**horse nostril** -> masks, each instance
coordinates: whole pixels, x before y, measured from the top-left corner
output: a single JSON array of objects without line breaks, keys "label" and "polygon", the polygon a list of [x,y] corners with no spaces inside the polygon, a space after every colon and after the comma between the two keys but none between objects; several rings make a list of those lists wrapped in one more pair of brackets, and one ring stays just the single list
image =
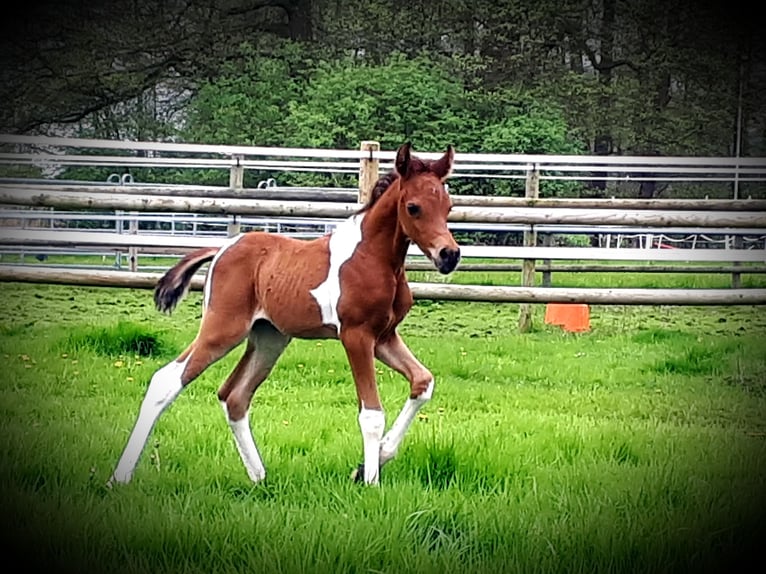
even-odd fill
[{"label": "horse nostril", "polygon": [[460,252],[459,248],[457,249],[442,248],[439,252],[439,257],[443,265],[447,266],[450,268],[454,268],[457,264],[460,258]]}]

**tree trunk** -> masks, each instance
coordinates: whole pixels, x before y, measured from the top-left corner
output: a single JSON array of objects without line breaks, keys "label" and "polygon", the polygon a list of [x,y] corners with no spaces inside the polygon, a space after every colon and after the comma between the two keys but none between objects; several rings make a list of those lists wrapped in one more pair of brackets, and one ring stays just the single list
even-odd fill
[{"label": "tree trunk", "polygon": [[602,115],[603,121],[600,132],[596,137],[594,144],[594,153],[601,155],[608,155],[612,149],[612,141],[610,119],[611,100],[609,94],[609,88],[612,82],[612,70],[614,46],[614,28],[616,12],[616,0],[603,0],[603,7],[600,40],[600,58],[597,69],[599,76],[599,81],[603,88],[599,105],[603,112]]},{"label": "tree trunk", "polygon": [[309,41],[313,40],[313,0],[295,0],[286,6],[288,21],[288,33],[291,40],[305,41]]}]

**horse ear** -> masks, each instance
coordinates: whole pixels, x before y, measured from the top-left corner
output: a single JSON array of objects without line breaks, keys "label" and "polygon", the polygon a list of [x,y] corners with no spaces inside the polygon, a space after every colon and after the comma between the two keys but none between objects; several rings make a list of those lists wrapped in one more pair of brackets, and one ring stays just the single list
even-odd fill
[{"label": "horse ear", "polygon": [[439,159],[433,162],[431,166],[431,171],[437,175],[443,182],[448,178],[452,171],[454,160],[454,149],[452,145],[449,145],[444,155]]},{"label": "horse ear", "polygon": [[409,168],[411,156],[411,142],[407,142],[398,148],[395,163],[396,170],[401,177],[405,177]]}]

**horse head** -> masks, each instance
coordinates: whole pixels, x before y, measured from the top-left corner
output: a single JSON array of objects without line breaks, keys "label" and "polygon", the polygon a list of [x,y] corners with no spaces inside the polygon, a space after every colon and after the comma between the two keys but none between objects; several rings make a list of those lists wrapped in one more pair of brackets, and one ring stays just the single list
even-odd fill
[{"label": "horse head", "polygon": [[452,202],[443,184],[451,173],[454,159],[454,149],[449,145],[443,156],[437,160],[425,161],[411,155],[411,143],[406,143],[398,149],[395,162],[395,169],[400,177],[400,195],[398,207],[398,218],[405,235],[419,247],[441,273],[448,274],[454,270],[460,260],[460,249],[447,225],[447,218],[452,206]]}]

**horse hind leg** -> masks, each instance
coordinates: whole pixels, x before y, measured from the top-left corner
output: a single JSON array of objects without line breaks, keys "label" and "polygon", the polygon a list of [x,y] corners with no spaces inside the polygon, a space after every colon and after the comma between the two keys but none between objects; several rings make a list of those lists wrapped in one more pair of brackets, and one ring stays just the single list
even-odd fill
[{"label": "horse hind leg", "polygon": [[111,487],[115,483],[126,483],[130,481],[153,428],[160,416],[173,402],[185,387],[198,377],[208,366],[225,355],[245,338],[250,328],[250,324],[240,321],[231,321],[222,326],[203,319],[197,338],[177,359],[169,363],[154,373],[141,404],[138,416],[126,446],[107,485]]},{"label": "horse hind leg", "polygon": [[162,413],[175,399],[183,389],[183,374],[190,355],[182,359],[183,355],[178,359],[169,363],[154,373],[141,404],[138,416],[126,446],[112,475],[107,484],[109,487],[114,483],[128,483],[131,479],[145,445],[157,420]]},{"label": "horse hind leg", "polygon": [[259,320],[252,328],[244,354],[231,374],[220,388],[218,396],[235,440],[236,446],[249,477],[255,483],[265,478],[266,470],[253,437],[249,421],[249,411],[253,395],[262,382],[267,378],[278,359],[290,341],[290,337],[282,334],[269,323]]}]

